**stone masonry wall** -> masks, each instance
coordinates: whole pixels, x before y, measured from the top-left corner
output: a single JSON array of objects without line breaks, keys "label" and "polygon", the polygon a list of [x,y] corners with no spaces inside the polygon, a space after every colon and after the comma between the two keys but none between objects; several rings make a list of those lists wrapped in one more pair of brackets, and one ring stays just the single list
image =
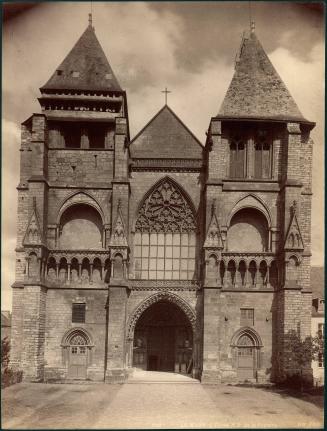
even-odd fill
[{"label": "stone masonry wall", "polygon": [[37,285],[33,286],[29,285],[24,287],[24,302],[23,325],[23,342],[21,366],[23,371],[23,380],[42,381],[44,377],[44,354],[45,332],[46,308],[46,302],[47,290]]},{"label": "stone masonry wall", "polygon": [[[88,368],[88,374],[94,379],[99,380],[103,379],[103,372],[104,368],[106,312],[105,308],[107,297],[107,289],[59,289],[48,289],[47,310],[45,336],[46,337],[45,348],[45,379],[51,379],[65,377],[67,372],[67,363],[64,362],[62,347],[61,347],[64,335],[71,329],[78,328],[84,329],[91,335],[94,346],[91,353],[91,363]],[[72,305],[74,302],[86,304],[86,310],[85,323],[72,323]]]},{"label": "stone masonry wall", "polygon": [[101,184],[101,185],[110,184],[110,181],[113,176],[113,151],[109,150],[78,150],[63,149],[59,150],[49,150],[49,180],[53,186],[68,186],[73,185],[77,186]]}]

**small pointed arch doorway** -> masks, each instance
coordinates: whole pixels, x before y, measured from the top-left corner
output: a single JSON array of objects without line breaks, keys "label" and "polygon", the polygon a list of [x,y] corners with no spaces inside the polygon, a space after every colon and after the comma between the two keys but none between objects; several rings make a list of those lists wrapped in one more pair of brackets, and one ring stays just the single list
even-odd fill
[{"label": "small pointed arch doorway", "polygon": [[177,303],[168,296],[160,296],[151,301],[139,314],[137,319],[134,318],[134,330],[131,328],[132,336],[132,359],[131,364],[134,368],[149,371],[162,371],[179,373],[191,375],[194,367],[193,359],[194,353],[193,344],[194,338],[193,329],[195,317],[191,315],[192,322],[188,315],[191,310],[187,312]]},{"label": "small pointed arch doorway", "polygon": [[77,380],[85,380],[87,377],[87,370],[88,366],[91,362],[92,348],[94,346],[88,333],[84,329],[78,328],[69,331],[64,337],[62,344],[64,360],[67,366],[67,378]]},{"label": "small pointed arch doorway", "polygon": [[252,328],[248,327],[242,328],[234,334],[231,345],[233,353],[234,368],[236,368],[238,381],[244,381],[256,379],[257,375],[257,372],[261,367],[262,346],[263,347],[260,337]]}]

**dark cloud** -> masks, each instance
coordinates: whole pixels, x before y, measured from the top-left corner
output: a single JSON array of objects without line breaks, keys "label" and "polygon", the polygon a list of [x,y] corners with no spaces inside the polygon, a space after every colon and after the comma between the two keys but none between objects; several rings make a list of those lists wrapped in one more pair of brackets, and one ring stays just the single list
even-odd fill
[{"label": "dark cloud", "polygon": [[[200,71],[204,65],[206,61],[219,59],[231,64],[234,60],[235,54],[240,44],[242,34],[245,30],[249,30],[249,2],[150,2],[148,7],[162,14],[169,12],[173,13],[181,19],[183,26],[179,29],[181,37],[175,51],[176,59],[181,68],[189,70]],[[256,23],[256,27],[262,43],[268,54],[281,45],[290,50],[299,57],[307,59],[313,43],[322,42],[324,37],[323,25],[324,19],[323,10],[309,7],[311,5],[295,4],[288,2],[251,2],[251,14]]]},{"label": "dark cloud", "polygon": [[40,3],[36,3],[30,2],[29,3],[23,2],[10,2],[12,3],[6,2],[8,3],[3,3],[2,7],[3,9],[3,21],[6,22],[13,19],[21,16],[24,14],[29,10],[36,7],[40,7],[41,5]]}]

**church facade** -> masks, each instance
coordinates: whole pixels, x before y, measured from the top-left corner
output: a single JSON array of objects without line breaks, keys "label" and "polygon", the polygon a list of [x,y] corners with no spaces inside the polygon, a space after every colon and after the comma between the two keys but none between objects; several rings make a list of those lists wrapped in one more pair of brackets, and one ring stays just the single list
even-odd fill
[{"label": "church facade", "polygon": [[[41,113],[35,113],[22,124],[20,179],[18,187],[18,218],[16,260],[16,280],[13,287],[12,338],[11,364],[23,370],[26,381],[48,381],[62,379],[83,379],[124,382],[135,369],[176,372],[190,375],[206,383],[249,381],[278,381],[297,371],[291,359],[292,339],[309,337],[311,328],[310,246],[312,141],[309,134],[315,124],[305,119],[264,51],[253,29],[243,38],[230,85],[218,114],[208,119],[208,131],[203,146],[167,104],[131,140],[126,92],[121,88],[90,24],[69,54],[40,91]],[[309,377],[311,372],[309,363],[306,372]]]}]

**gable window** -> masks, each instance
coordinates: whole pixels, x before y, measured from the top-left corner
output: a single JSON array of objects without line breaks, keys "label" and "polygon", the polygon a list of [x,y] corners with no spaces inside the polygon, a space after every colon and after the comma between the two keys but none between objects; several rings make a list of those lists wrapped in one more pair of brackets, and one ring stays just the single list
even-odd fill
[{"label": "gable window", "polygon": [[196,224],[194,215],[187,201],[175,184],[167,179],[162,182],[150,195],[143,204],[139,212],[136,224],[136,231],[134,239],[135,277],[139,279],[148,279],[185,280],[193,278],[195,267],[195,252]]},{"label": "gable window", "polygon": [[231,140],[230,145],[230,177],[235,178],[244,178],[246,175],[246,147],[245,142],[241,139],[235,137]]},{"label": "gable window", "polygon": [[85,323],[86,305],[85,303],[73,303],[72,306],[72,323]]},{"label": "gable window", "polygon": [[258,132],[255,140],[254,173],[255,178],[271,178],[272,153],[272,146],[270,141],[268,132],[264,130]]},{"label": "gable window", "polygon": [[253,326],[254,324],[254,309],[250,308],[242,308],[241,310],[240,308],[241,314],[240,325],[243,326]]}]

